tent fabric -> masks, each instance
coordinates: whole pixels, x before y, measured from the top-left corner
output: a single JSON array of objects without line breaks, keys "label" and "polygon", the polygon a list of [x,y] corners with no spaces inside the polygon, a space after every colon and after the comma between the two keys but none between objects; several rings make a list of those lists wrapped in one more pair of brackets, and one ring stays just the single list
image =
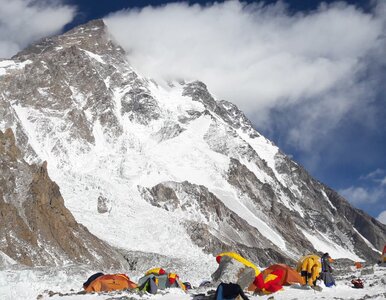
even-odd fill
[{"label": "tent fabric", "polygon": [[298,272],[289,266],[285,264],[273,264],[266,269],[262,272],[264,277],[276,270],[283,270],[284,272],[280,282],[281,285],[290,285],[298,283],[302,285],[306,284],[305,283],[304,278],[302,278]]},{"label": "tent fabric", "polygon": [[356,269],[360,269],[364,267],[363,266],[361,262],[355,262],[354,265]]},{"label": "tent fabric", "polygon": [[316,281],[321,271],[321,259],[318,255],[312,254],[304,256],[299,260],[296,271],[302,274],[300,275],[304,278],[305,284],[312,286],[316,285]]},{"label": "tent fabric", "polygon": [[[282,284],[283,278],[285,275],[285,271],[282,269],[277,268],[279,269],[272,270],[269,274],[268,272],[265,277],[263,271],[248,288],[249,291],[252,291],[256,293],[263,294],[271,294],[276,292],[282,289]],[[261,282],[256,282],[259,277]]]},{"label": "tent fabric", "polygon": [[154,268],[149,270],[144,274],[147,275],[153,274],[156,275],[162,275],[166,273],[167,272],[163,269],[161,268]]},{"label": "tent fabric", "polygon": [[168,276],[169,284],[172,285],[179,279],[179,276],[175,273],[168,273]]},{"label": "tent fabric", "polygon": [[137,287],[137,284],[131,281],[127,275],[123,274],[105,274],[107,275],[103,275],[99,276],[90,283],[85,289],[86,292],[100,292],[120,290],[129,289],[133,289]]},{"label": "tent fabric", "polygon": [[285,271],[280,269],[278,269],[272,272],[273,273],[268,274],[264,281],[265,286],[264,287],[262,290],[264,294],[269,294],[274,293],[282,289],[282,285],[281,282]]},{"label": "tent fabric", "polygon": [[96,273],[92,275],[88,278],[86,282],[83,283],[83,288],[86,289],[91,283],[93,281],[99,277],[105,274],[103,273],[100,272]]},{"label": "tent fabric", "polygon": [[185,285],[182,282],[179,278],[177,274],[173,273],[166,273],[161,275],[151,274],[146,275],[140,278],[138,281],[139,290],[141,291],[145,291],[153,294],[157,293],[157,290],[163,290],[169,288],[175,287],[180,288],[185,291],[186,289]]},{"label": "tent fabric", "polygon": [[158,287],[156,283],[154,277],[156,277],[152,274],[151,274],[141,278],[138,282],[138,287],[140,291],[144,291],[149,293],[152,294],[156,294],[158,290]]},{"label": "tent fabric", "polygon": [[216,259],[219,263],[220,258],[219,260],[218,257],[227,256],[232,258],[240,262],[246,266],[249,267],[253,268],[255,271],[255,276],[258,276],[260,273],[260,271],[258,267],[257,267],[252,263],[244,258],[240,255],[234,252],[224,252],[217,255]]},{"label": "tent fabric", "polygon": [[386,244],[383,249],[382,256],[381,257],[381,261],[382,263],[386,263]]}]

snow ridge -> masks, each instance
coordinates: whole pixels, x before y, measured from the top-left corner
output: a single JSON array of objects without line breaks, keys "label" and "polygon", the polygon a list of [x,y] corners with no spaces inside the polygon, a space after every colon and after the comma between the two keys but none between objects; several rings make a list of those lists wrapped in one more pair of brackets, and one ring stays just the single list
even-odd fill
[{"label": "snow ridge", "polygon": [[[244,249],[246,256],[254,257],[253,251],[272,251],[286,259],[295,259],[306,251],[324,251],[327,247],[337,249],[337,255],[356,259],[368,250],[368,245],[358,250],[353,242],[345,243],[353,229],[352,225],[340,218],[337,206],[327,195],[324,186],[314,180],[298,165],[286,156],[271,142],[257,132],[242,112],[229,102],[215,100],[203,82],[172,82],[167,86],[163,86],[141,76],[132,69],[123,50],[110,39],[107,29],[100,21],[74,28],[70,33],[44,40],[45,49],[37,55],[35,50],[44,46],[38,44],[20,53],[15,60],[0,64],[0,86],[5,92],[0,95],[0,105],[9,105],[17,116],[0,122],[0,129],[19,127],[16,133],[19,144],[22,136],[31,149],[24,149],[24,156],[47,160],[49,174],[59,185],[66,205],[78,221],[87,227],[92,233],[116,247],[127,250],[153,252],[181,259],[188,256],[197,263],[197,272],[207,272],[209,266],[213,269],[213,256],[220,248],[232,250],[242,246],[234,233],[225,232],[226,241],[218,240],[214,234],[222,225],[204,221],[203,211],[192,219],[192,211],[172,210],[167,206],[158,205],[161,195],[154,195],[149,203],[143,191],[168,182],[182,183],[180,194],[176,192],[177,185],[171,185],[169,194],[192,203],[193,208],[199,200],[189,195],[192,186],[203,187],[213,195],[218,203],[208,207],[209,220],[219,219],[219,206],[228,220],[238,220],[240,235],[253,232],[254,237],[247,242],[256,250]],[[217,247],[207,248],[192,237],[191,228],[202,222],[201,230],[217,243]],[[312,227],[325,227],[327,234],[324,245],[314,242]],[[267,264],[271,259],[268,253],[265,258],[256,258],[258,264]],[[339,230],[337,219],[344,224],[345,230]],[[376,234],[385,236],[385,229],[380,228]]]}]

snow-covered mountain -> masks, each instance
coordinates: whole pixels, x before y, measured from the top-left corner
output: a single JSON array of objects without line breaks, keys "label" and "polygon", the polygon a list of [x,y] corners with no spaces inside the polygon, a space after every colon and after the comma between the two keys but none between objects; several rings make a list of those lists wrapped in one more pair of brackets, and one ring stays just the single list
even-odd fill
[{"label": "snow-covered mountain", "polygon": [[354,208],[338,194],[313,178],[299,165],[283,153],[270,141],[257,132],[242,112],[230,102],[215,100],[203,82],[172,82],[165,86],[143,77],[131,67],[126,53],[115,43],[103,21],[95,20],[61,35],[44,39],[21,52],[10,60],[0,61],[0,130],[12,128],[25,160],[30,163],[48,161],[48,174],[58,184],[66,206],[78,222],[86,226],[91,232],[111,245],[124,250],[156,253],[187,261],[206,274],[215,262],[212,255],[224,250],[237,251],[262,266],[274,261],[291,261],[306,253],[315,251],[328,252],[335,258],[343,257],[355,260],[375,260],[386,238],[386,226],[361,211]]},{"label": "snow-covered mountain", "polygon": [[0,211],[1,215],[0,222],[1,229],[0,234],[0,269],[8,267],[17,263],[27,266],[52,266],[70,264],[87,264],[91,267],[100,268],[121,268],[127,265],[122,255],[94,236],[83,226],[77,223],[69,211],[65,208],[63,199],[59,191],[59,187],[49,178],[47,171],[47,165],[45,161],[41,166],[35,165],[30,165],[24,161],[19,150],[15,144],[15,138],[11,129],[7,129],[4,133],[0,130]]}]

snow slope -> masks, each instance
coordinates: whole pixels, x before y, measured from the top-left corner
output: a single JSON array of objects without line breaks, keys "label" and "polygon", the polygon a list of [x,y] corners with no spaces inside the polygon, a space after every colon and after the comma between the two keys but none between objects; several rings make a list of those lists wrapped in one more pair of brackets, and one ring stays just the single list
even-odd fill
[{"label": "snow slope", "polygon": [[[78,27],[63,35],[46,39],[18,54],[13,60],[0,63],[0,106],[5,108],[0,113],[0,131],[12,126],[25,158],[30,162],[48,161],[49,176],[59,185],[66,205],[78,221],[87,227],[91,232],[111,245],[124,250],[161,254],[173,258],[189,261],[193,267],[189,277],[209,276],[216,266],[212,256],[224,249],[240,251],[257,264],[279,258],[295,260],[306,252],[337,250],[333,254],[358,260],[364,257],[374,258],[373,250],[386,234],[385,228],[363,217],[363,226],[372,233],[368,236],[356,234],[353,222],[337,208],[344,200],[327,196],[328,189],[311,177],[304,169],[282,153],[274,144],[259,134],[244,115],[231,103],[214,99],[202,82],[173,82],[163,86],[136,73],[131,67],[123,50],[110,39],[106,26],[100,20]],[[196,211],[193,217],[191,211],[181,209],[172,211],[156,203],[162,199],[155,197],[153,204],[146,199],[143,192],[166,182],[187,183],[207,189],[219,201],[204,211]],[[203,245],[192,229],[197,223],[207,239]],[[239,225],[228,232],[219,231],[224,224],[215,224],[213,220]],[[326,236],[323,244],[312,237],[316,228]],[[194,207],[201,198],[186,197]],[[253,236],[247,241],[239,241],[242,236]],[[167,201],[175,201],[172,191]],[[219,208],[224,206],[223,215],[219,215]],[[220,233],[220,241],[214,233]]]}]

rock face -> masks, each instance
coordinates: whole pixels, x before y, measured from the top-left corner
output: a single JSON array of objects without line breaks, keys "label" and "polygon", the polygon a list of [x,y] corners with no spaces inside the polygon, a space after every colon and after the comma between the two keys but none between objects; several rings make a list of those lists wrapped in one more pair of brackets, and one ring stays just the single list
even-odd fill
[{"label": "rock face", "polygon": [[0,131],[0,229],[0,251],[16,262],[28,266],[61,265],[70,263],[87,264],[104,268],[116,268],[123,265],[123,258],[106,244],[94,236],[83,226],[77,223],[71,213],[65,206],[57,184],[50,179],[47,172],[47,163],[45,162],[40,166],[27,164],[21,156],[20,150],[16,147],[13,133],[11,129],[7,129],[4,133]]},{"label": "rock face", "polygon": [[235,248],[240,253],[251,258],[254,262],[264,265],[272,263],[278,260],[287,263],[293,263],[293,261],[280,251],[275,249],[275,245],[268,239],[261,236],[257,228],[250,225],[246,220],[235,214],[204,186],[198,186],[185,181],[181,183],[173,182],[164,182],[150,189],[143,190],[143,195],[145,199],[154,205],[173,212],[179,211],[189,216],[185,221],[185,225],[192,239],[198,246],[203,248],[207,253],[215,253],[233,251]]},{"label": "rock face", "polygon": [[[152,252],[172,257],[197,259],[197,267],[207,268],[203,261],[213,261],[212,255],[222,251],[236,251],[258,264],[265,265],[274,262],[292,262],[308,252],[329,252],[334,258],[345,257],[354,260],[376,260],[386,237],[386,226],[353,207],[334,191],[314,179],[301,167],[255,130],[244,114],[234,105],[226,101],[217,101],[201,81],[174,83],[164,87],[137,74],[130,66],[126,53],[112,39],[104,22],[98,19],[61,35],[47,38],[24,50],[8,61],[0,63],[0,129],[12,128],[19,151],[11,142],[7,148],[7,160],[21,171],[16,174],[11,167],[2,175],[2,213],[16,222],[12,236],[19,236],[16,242],[10,235],[3,249],[8,256],[28,264],[52,263],[56,261],[55,255],[39,252],[43,245],[64,249],[70,260],[79,261],[81,256],[91,260],[81,234],[86,235],[87,230],[75,222],[81,222],[94,234],[117,247],[130,251]],[[74,216],[66,212],[57,186],[49,180],[45,166],[33,167],[26,163],[40,163],[47,160],[49,175],[58,183],[66,205]],[[70,234],[64,238],[51,231],[66,224]],[[26,248],[22,241],[28,241],[36,253],[29,262]],[[20,259],[11,252],[20,248]],[[89,243],[104,244],[89,237]],[[31,208],[25,203],[36,203]],[[48,212],[42,209],[52,207]]]},{"label": "rock face", "polygon": [[222,258],[217,270],[212,275],[212,280],[215,284],[213,285],[216,287],[221,283],[237,283],[243,290],[247,288],[251,285],[254,280],[256,275],[254,269],[246,266],[242,264],[237,261],[225,256]]}]

